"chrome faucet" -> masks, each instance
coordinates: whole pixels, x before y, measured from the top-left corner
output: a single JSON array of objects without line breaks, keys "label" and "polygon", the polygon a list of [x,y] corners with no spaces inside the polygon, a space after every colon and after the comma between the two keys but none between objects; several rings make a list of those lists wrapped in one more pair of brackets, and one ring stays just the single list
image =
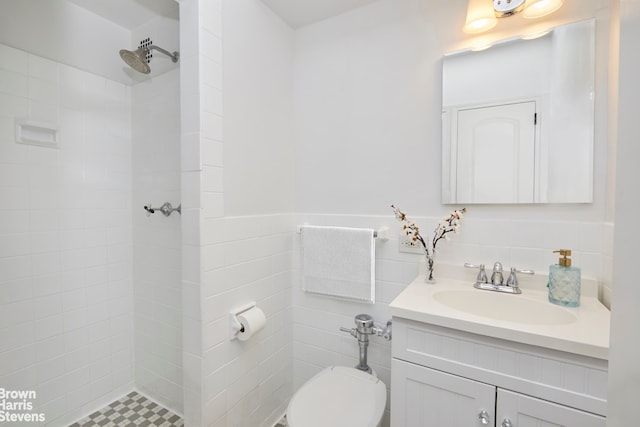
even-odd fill
[{"label": "chrome faucet", "polygon": [[503,268],[501,263],[499,262],[494,262],[493,272],[491,276],[491,283],[495,285],[502,285],[503,283]]},{"label": "chrome faucet", "polygon": [[509,275],[505,284],[504,280],[503,269],[501,262],[495,262],[491,276],[490,283],[487,277],[484,264],[477,265],[466,263],[463,265],[468,268],[477,268],[479,270],[474,287],[478,289],[495,291],[516,294],[521,294],[522,292],[519,285],[516,272],[534,275],[534,270],[522,270],[511,267]]}]

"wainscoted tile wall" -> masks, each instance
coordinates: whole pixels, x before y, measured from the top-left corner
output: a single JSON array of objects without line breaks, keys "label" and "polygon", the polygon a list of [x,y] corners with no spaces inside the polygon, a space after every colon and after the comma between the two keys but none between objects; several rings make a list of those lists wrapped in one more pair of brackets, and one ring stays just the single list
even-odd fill
[{"label": "wainscoted tile wall", "polygon": [[[182,220],[183,295],[183,350],[185,399],[184,406],[185,424],[210,426],[239,425],[271,427],[282,417],[292,390],[292,334],[290,300],[293,236],[295,228],[292,214],[241,216],[225,216],[223,143],[222,76],[222,1],[185,0],[180,3],[181,37],[182,189],[184,208]],[[264,311],[267,319],[266,327],[250,340],[243,342],[229,340],[228,310],[252,301]]]},{"label": "wainscoted tile wall", "polygon": [[133,228],[133,259],[135,319],[134,332],[135,361],[134,368],[136,386],[141,392],[175,412],[182,415],[183,409],[181,261],[181,216],[176,212],[167,217],[158,211],[148,217],[142,207],[150,203],[156,208],[169,201],[175,208],[181,203],[180,184],[180,115],[179,70],[172,71],[137,84],[132,89],[133,116],[132,131],[133,194],[132,218]]},{"label": "wainscoted tile wall", "polygon": [[[293,215],[267,215],[265,216],[233,217],[205,220],[204,224],[203,297],[203,383],[205,411],[209,425],[235,425],[272,426],[285,411],[292,388],[291,370],[292,362],[291,287]],[[246,342],[229,341],[228,310],[254,300],[264,312],[267,320],[265,328]]]},{"label": "wainscoted tile wall", "polygon": [[[0,44],[0,224],[0,384],[7,389],[37,391],[33,412],[46,413],[46,425],[67,425],[132,389],[132,274],[130,90],[122,84]],[[59,130],[59,149],[16,144],[14,137],[14,119],[27,119],[56,125]]]},{"label": "wainscoted tile wall", "polygon": [[[340,326],[354,327],[353,318],[360,313],[371,314],[377,323],[384,324],[389,320],[388,305],[418,274],[419,263],[423,262],[421,255],[398,252],[398,236],[401,231],[401,225],[390,212],[389,216],[359,216],[299,214],[296,219],[297,224],[327,225],[370,228],[389,227],[389,241],[376,240],[376,303],[373,305],[308,294],[300,290],[299,236],[294,237],[294,266],[292,296],[294,390],[325,367],[336,364],[349,366],[358,364],[358,347],[356,340],[348,334],[339,331]],[[469,211],[463,220],[460,233],[439,244],[436,260],[436,278],[439,264],[461,265],[465,262],[483,263],[490,265],[495,261],[501,261],[505,267],[514,266],[533,269],[540,274],[548,274],[548,266],[558,261],[551,250],[566,246],[574,250],[574,265],[581,267],[583,276],[602,280],[606,273],[607,253],[611,253],[611,227],[597,223],[537,221],[496,221],[473,218],[473,207]],[[386,385],[390,384],[391,345],[381,338],[372,336],[369,351],[369,363]],[[411,216],[426,236],[436,225],[440,218]],[[385,416],[385,425],[389,425],[388,410]]]}]

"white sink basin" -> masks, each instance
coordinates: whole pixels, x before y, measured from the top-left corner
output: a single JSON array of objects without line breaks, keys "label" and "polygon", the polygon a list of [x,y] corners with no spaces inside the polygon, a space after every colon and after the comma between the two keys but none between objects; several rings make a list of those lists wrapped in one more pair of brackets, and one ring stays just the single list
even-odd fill
[{"label": "white sink basin", "polygon": [[461,331],[473,334],[577,354],[602,359],[608,359],[610,313],[597,299],[590,287],[582,294],[580,307],[570,308],[549,303],[545,277],[533,278],[522,289],[522,294],[516,295],[477,289],[473,288],[473,277],[463,276],[469,272],[450,269],[451,273],[461,275],[463,279],[442,277],[434,284],[425,284],[423,273],[419,276],[388,305],[391,316],[408,320]]},{"label": "white sink basin", "polygon": [[515,295],[489,291],[479,290],[473,288],[466,290],[440,290],[432,294],[434,300],[449,307],[469,314],[502,321],[506,321],[532,325],[563,325],[575,322],[577,318],[575,314],[561,307],[545,302],[529,299],[522,295]]}]

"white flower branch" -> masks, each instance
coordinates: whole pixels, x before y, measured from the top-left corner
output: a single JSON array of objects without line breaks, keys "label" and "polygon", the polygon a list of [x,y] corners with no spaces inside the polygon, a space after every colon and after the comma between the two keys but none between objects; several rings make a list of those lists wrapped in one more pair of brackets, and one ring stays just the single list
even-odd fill
[{"label": "white flower branch", "polygon": [[429,280],[433,280],[433,267],[435,251],[437,243],[442,239],[449,240],[449,233],[453,232],[457,234],[459,231],[461,219],[466,212],[466,208],[455,210],[447,217],[440,221],[434,230],[434,234],[431,240],[423,238],[417,225],[412,221],[408,219],[405,213],[392,204],[391,206],[397,219],[403,223],[403,231],[406,235],[411,237],[414,242],[420,242],[425,252],[427,258],[429,270]]}]

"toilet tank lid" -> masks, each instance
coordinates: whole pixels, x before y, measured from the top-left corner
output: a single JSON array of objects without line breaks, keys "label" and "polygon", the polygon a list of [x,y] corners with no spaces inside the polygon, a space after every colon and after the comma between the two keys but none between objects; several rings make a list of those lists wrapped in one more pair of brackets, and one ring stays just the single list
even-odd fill
[{"label": "toilet tank lid", "polygon": [[358,369],[339,366],[333,366],[323,370],[308,381],[298,390],[290,401],[287,413],[288,424],[292,427],[302,426],[307,427],[376,427],[381,420],[386,404],[386,386],[381,380]]}]

